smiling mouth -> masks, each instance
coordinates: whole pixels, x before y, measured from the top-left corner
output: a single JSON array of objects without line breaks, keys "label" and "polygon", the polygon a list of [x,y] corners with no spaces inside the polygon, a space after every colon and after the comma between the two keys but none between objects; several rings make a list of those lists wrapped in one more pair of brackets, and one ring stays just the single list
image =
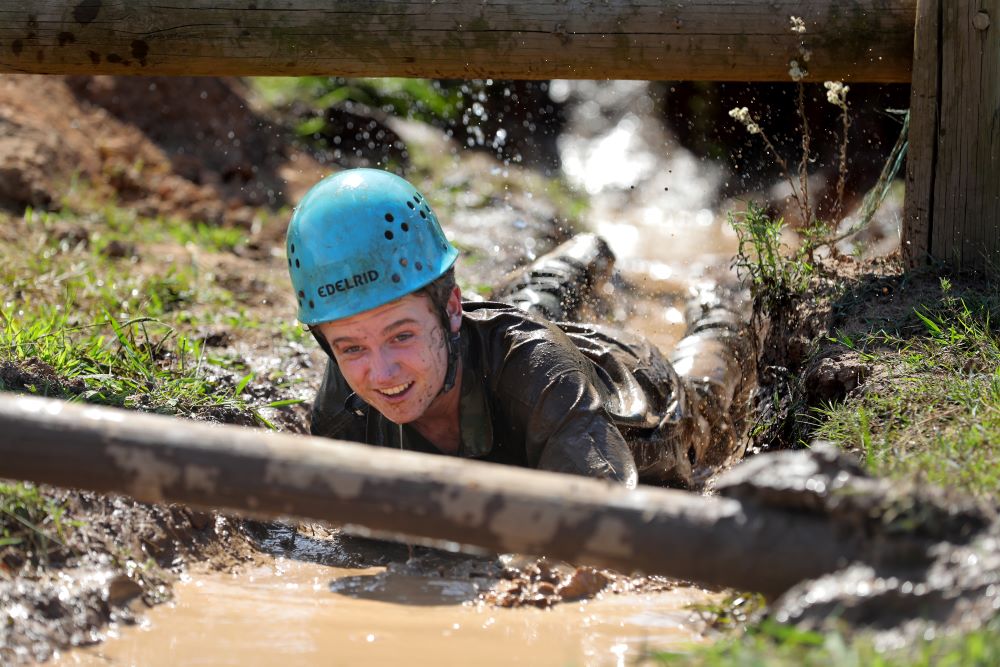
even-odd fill
[{"label": "smiling mouth", "polygon": [[413,384],[413,381],[383,389],[376,389],[379,393],[387,397],[394,397],[401,394],[410,388]]}]

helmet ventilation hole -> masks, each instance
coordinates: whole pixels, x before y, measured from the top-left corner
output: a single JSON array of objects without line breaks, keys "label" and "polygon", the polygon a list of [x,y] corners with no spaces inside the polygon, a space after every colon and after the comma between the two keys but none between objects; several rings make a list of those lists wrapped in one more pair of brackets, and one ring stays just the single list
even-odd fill
[{"label": "helmet ventilation hole", "polygon": [[399,264],[403,267],[405,267],[408,265],[408,261],[406,258],[402,258],[399,260]]},{"label": "helmet ventilation hole", "polygon": [[413,202],[409,201],[407,201],[407,205],[410,209],[414,209],[416,208]]},{"label": "helmet ventilation hole", "polygon": [[309,304],[310,309],[316,308],[313,300],[311,300],[310,299]]},{"label": "helmet ventilation hole", "polygon": [[423,266],[421,262],[419,261],[418,260],[415,264],[415,268],[419,271],[422,270]]},{"label": "helmet ventilation hole", "polygon": [[304,298],[305,294],[304,291],[300,290],[298,293],[298,295],[300,298]]},{"label": "helmet ventilation hole", "polygon": [[401,279],[401,277],[397,274],[393,274],[391,280],[395,283],[399,283]]},{"label": "helmet ventilation hole", "polygon": [[388,230],[384,232],[384,235],[387,240],[392,240],[394,236],[392,232]]},{"label": "helmet ventilation hole", "polygon": [[390,223],[394,221],[394,216],[390,213],[386,213],[385,216],[385,220]]},{"label": "helmet ventilation hole", "polygon": [[300,261],[297,259],[296,258],[294,263],[296,268],[300,268]]},{"label": "helmet ventilation hole", "polygon": [[402,231],[407,232],[409,231],[409,227],[407,223],[402,223],[401,226]]},{"label": "helmet ventilation hole", "polygon": [[292,244],[290,246],[290,253],[293,254],[295,253],[295,246],[296,245]]},{"label": "helmet ventilation hole", "polygon": [[422,218],[426,220],[427,218],[427,216],[425,212],[421,210],[419,213],[421,217]]}]

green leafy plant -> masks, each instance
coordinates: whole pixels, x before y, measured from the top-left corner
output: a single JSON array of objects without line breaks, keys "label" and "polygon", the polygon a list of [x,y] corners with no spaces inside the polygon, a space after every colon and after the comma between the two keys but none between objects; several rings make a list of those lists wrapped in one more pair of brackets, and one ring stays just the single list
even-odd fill
[{"label": "green leafy plant", "polygon": [[793,295],[802,293],[809,286],[809,281],[816,269],[804,247],[792,248],[783,241],[784,220],[771,218],[760,204],[749,202],[744,212],[730,212],[729,220],[738,237],[738,251],[734,261],[734,266],[742,279],[748,282],[752,293],[759,305],[768,310]]},{"label": "green leafy plant", "polygon": [[793,171],[791,161],[780,152],[757,116],[747,107],[734,107],[728,114],[744,127],[749,134],[758,137],[781,170],[790,189],[790,198],[795,202],[799,218],[795,226],[800,236],[799,253],[809,264],[814,263],[817,250],[825,247],[834,255],[838,255],[837,244],[854,235],[869,225],[875,213],[888,194],[893,180],[900,169],[908,147],[909,112],[902,112],[903,117],[901,133],[874,187],[866,194],[857,221],[846,230],[837,232],[845,215],[844,202],[848,163],[849,130],[852,124],[848,96],[850,88],[841,81],[825,81],[826,101],[839,110],[837,173],[835,201],[827,219],[817,219],[815,202],[809,188],[809,167],[815,160],[812,150],[812,136],[806,108],[805,80],[809,75],[807,65],[813,56],[805,37],[807,30],[804,20],[793,15],[790,19],[790,31],[797,39],[797,54],[789,63],[789,75],[797,88],[796,109],[799,120],[800,152]]}]

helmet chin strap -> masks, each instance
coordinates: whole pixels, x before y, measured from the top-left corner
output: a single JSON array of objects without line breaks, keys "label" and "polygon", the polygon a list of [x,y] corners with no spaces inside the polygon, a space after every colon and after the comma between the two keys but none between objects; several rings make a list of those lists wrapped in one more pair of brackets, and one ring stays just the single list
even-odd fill
[{"label": "helmet chin strap", "polygon": [[447,358],[447,368],[444,382],[440,391],[439,395],[449,392],[454,386],[458,368],[458,360],[460,352],[460,332],[454,332],[446,334]]}]

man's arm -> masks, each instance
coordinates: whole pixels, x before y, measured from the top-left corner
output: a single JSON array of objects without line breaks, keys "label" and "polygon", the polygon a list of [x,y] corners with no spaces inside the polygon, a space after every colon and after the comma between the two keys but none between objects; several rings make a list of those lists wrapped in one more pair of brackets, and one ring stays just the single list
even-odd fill
[{"label": "man's arm", "polygon": [[529,460],[536,460],[539,469],[584,475],[600,479],[609,479],[620,482],[631,488],[637,484],[637,471],[627,443],[604,409],[602,397],[585,374],[569,372],[549,383],[529,413],[526,447]]}]

